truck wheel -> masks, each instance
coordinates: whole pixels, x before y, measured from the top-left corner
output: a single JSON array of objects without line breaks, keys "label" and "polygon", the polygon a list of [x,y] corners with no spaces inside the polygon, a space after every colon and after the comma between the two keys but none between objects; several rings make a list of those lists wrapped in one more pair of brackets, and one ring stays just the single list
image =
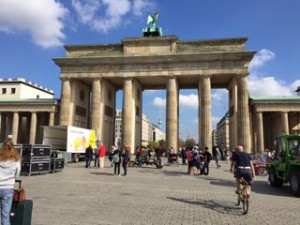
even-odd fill
[{"label": "truck wheel", "polygon": [[283,180],[277,177],[277,176],[274,169],[272,167],[269,172],[269,179],[271,186],[276,187],[281,187],[283,184]]},{"label": "truck wheel", "polygon": [[74,163],[78,163],[79,161],[79,155],[78,154],[74,154],[74,160],[73,158]]},{"label": "truck wheel", "polygon": [[300,197],[300,171],[292,171],[290,180],[290,184],[291,192],[296,196]]}]

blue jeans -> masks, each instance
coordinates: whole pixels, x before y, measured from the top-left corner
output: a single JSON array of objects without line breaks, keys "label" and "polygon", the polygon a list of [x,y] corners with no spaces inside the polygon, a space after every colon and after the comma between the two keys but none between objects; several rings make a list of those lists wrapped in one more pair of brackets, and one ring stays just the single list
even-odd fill
[{"label": "blue jeans", "polygon": [[13,193],[13,189],[0,189],[0,198],[1,216],[1,225],[10,225],[10,213],[12,202]]}]

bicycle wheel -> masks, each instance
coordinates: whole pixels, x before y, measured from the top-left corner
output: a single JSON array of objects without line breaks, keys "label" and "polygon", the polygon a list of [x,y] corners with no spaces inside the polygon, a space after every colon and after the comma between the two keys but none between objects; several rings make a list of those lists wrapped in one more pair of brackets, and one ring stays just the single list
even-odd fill
[{"label": "bicycle wheel", "polygon": [[242,192],[242,196],[243,200],[242,198],[243,206],[243,213],[244,215],[248,213],[249,206],[248,195],[249,197],[247,189],[249,188],[247,186],[243,186]]},{"label": "bicycle wheel", "polygon": [[249,206],[249,202],[247,198],[244,198],[243,201],[243,213],[244,215],[248,213]]},{"label": "bicycle wheel", "polygon": [[238,193],[236,194],[237,198],[237,206],[239,206],[241,201],[240,193]]}]

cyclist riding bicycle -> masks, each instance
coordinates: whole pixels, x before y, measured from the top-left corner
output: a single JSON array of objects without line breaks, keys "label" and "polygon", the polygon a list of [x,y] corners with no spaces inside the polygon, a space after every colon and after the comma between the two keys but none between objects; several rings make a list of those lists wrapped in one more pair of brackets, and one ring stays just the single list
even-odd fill
[{"label": "cyclist riding bicycle", "polygon": [[255,172],[254,167],[252,161],[252,159],[249,154],[245,153],[242,145],[237,146],[235,153],[234,151],[233,153],[230,168],[230,172],[232,172],[234,167],[234,176],[236,179],[237,185],[236,189],[236,193],[239,193],[240,182],[240,178],[242,177],[246,180],[249,185],[249,190],[248,195],[250,195],[251,191],[251,182],[252,180],[255,176]]}]

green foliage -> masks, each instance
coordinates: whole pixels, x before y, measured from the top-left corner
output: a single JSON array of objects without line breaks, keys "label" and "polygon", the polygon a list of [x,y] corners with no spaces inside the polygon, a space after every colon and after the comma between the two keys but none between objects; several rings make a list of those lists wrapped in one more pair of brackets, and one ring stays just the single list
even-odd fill
[{"label": "green foliage", "polygon": [[192,149],[193,147],[196,143],[194,139],[192,138],[187,138],[185,142],[186,149],[187,148]]},{"label": "green foliage", "polygon": [[166,146],[166,143],[164,139],[162,139],[158,141],[159,145],[159,147],[163,147],[165,150]]},{"label": "green foliage", "polygon": [[155,148],[159,147],[159,142],[154,141],[150,141],[149,140],[148,145],[150,148]]}]

